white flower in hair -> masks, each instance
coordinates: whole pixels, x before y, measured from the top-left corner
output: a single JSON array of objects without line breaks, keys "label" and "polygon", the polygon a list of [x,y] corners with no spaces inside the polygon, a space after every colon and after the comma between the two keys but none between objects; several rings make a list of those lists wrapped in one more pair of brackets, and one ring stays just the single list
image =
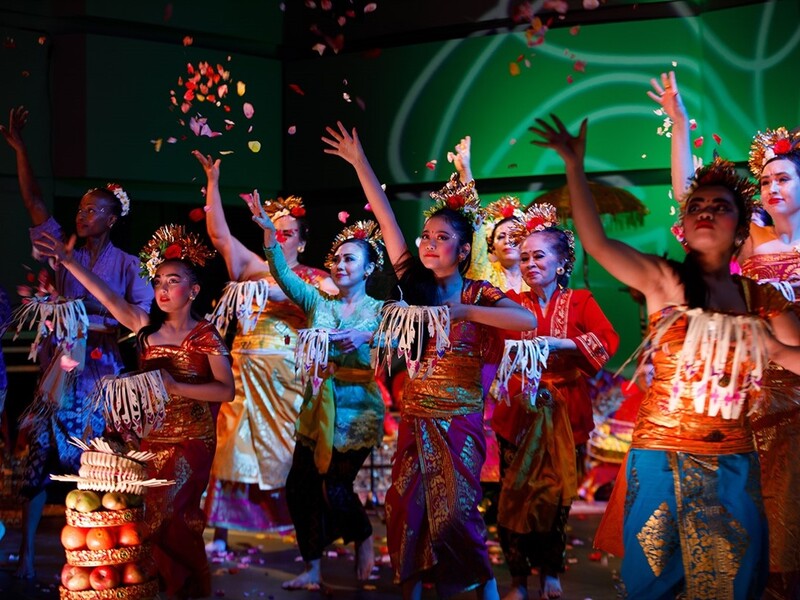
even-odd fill
[{"label": "white flower in hair", "polygon": [[121,216],[123,217],[128,215],[130,210],[130,200],[127,194],[120,184],[112,183],[107,183],[106,188],[120,201],[121,207]]}]

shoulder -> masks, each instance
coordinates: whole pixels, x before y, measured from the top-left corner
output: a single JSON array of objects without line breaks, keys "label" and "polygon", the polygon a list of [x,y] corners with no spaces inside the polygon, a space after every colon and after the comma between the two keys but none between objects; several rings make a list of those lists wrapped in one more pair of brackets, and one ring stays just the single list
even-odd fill
[{"label": "shoulder", "polygon": [[747,277],[739,277],[744,292],[749,312],[758,316],[769,318],[792,309],[792,305],[777,288],[768,283],[761,283]]},{"label": "shoulder", "polygon": [[194,350],[207,354],[217,354],[228,355],[229,351],[221,335],[215,326],[210,322],[204,319],[201,319],[187,338],[187,342],[192,346]]},{"label": "shoulder", "polygon": [[464,291],[463,295],[470,304],[492,305],[496,303],[500,300],[507,297],[504,292],[489,282],[484,280],[480,280],[464,279]]}]

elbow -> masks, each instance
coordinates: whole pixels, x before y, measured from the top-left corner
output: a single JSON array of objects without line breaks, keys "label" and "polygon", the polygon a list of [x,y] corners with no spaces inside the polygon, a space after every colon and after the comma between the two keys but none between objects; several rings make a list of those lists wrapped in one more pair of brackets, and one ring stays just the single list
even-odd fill
[{"label": "elbow", "polygon": [[221,398],[221,402],[232,402],[235,396],[235,387],[232,381],[230,384],[226,384],[224,392]]}]

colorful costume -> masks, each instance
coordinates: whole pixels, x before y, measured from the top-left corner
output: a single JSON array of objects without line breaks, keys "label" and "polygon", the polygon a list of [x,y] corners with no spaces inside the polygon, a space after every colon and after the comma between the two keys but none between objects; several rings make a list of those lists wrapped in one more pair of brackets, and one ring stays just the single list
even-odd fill
[{"label": "colorful costume", "polygon": [[[210,404],[173,395],[167,407],[164,426],[142,441],[141,449],[156,454],[156,458],[148,465],[151,477],[176,481],[175,485],[155,488],[148,492],[146,502],[146,522],[154,549],[153,555],[168,596],[204,597],[211,595],[211,578],[202,536],[205,525],[205,516],[200,506],[202,495],[208,483],[215,447],[215,427]],[[198,384],[214,381],[207,355],[229,355],[224,342],[214,326],[203,319],[187,336],[180,346],[166,345],[145,345],[140,358],[140,367],[145,370],[164,369],[178,382]]]},{"label": "colorful costume", "polygon": [[[30,448],[25,469],[23,493],[32,497],[42,490],[47,481],[47,472],[54,472],[54,464],[48,464],[49,457],[58,460],[65,472],[78,473],[81,450],[69,442],[71,436],[87,439],[102,434],[105,424],[101,405],[93,412],[88,400],[102,376],[118,374],[124,368],[118,346],[119,324],[79,282],[65,269],[57,269],[55,287],[61,295],[67,298],[83,298],[89,318],[89,332],[87,341],[85,368],[75,376],[67,376],[53,357],[55,349],[47,341],[39,354],[43,371],[40,382],[53,382],[58,391],[38,389],[31,409],[32,417],[23,426],[30,426]],[[139,276],[140,265],[137,258],[118,249],[108,242],[92,265],[89,250],[81,248],[74,251],[73,256],[76,261],[102,279],[116,294],[145,311],[149,311],[154,293],[148,282]],[[46,233],[57,239],[63,239],[63,231],[52,217],[43,223],[30,229],[31,240],[35,240]]]},{"label": "colorful costume", "polygon": [[[286,504],[284,485],[291,465],[294,448],[295,424],[303,398],[301,386],[295,375],[294,348],[297,342],[297,330],[305,325],[305,314],[289,300],[278,301],[270,300],[258,316],[253,328],[245,332],[240,319],[231,350],[236,391],[234,401],[222,405],[217,421],[217,447],[206,504],[209,526],[261,532],[292,525]],[[303,281],[315,285],[328,276],[323,271],[298,264],[293,270]]]},{"label": "colorful costume", "polygon": [[[592,411],[586,379],[595,375],[617,349],[619,337],[589,291],[558,288],[552,296],[548,313],[544,315],[537,297],[530,293],[518,295],[512,292],[507,295],[537,316],[537,330],[523,333],[524,338],[547,336],[573,340],[578,348],[575,352],[550,353],[540,384],[535,407],[531,407],[532,399],[522,393],[519,375],[514,377],[515,387],[509,389],[510,402],[498,401],[493,421],[501,451],[502,486],[498,511],[498,530],[501,544],[512,576],[527,577],[533,567],[542,568],[551,575],[565,570],[566,523],[572,501],[577,495],[575,444],[570,418],[577,415],[578,431],[585,432],[584,416],[587,411],[589,421]],[[504,332],[506,337],[519,339],[519,332]]]},{"label": "colorful costume", "polygon": [[[485,526],[477,507],[481,497],[480,474],[486,451],[483,427],[483,390],[481,382],[481,370],[489,344],[489,328],[467,321],[452,323],[449,338],[451,347],[438,361],[428,377],[417,376],[406,383],[396,454],[392,472],[392,485],[386,496],[387,532],[389,550],[397,582],[401,583],[416,577],[432,575],[441,596],[448,596],[477,587],[494,578],[485,543]],[[505,296],[500,290],[486,282],[464,279],[461,303],[488,306],[494,305]],[[434,343],[428,343],[423,358],[425,365],[437,358]]]},{"label": "colorful costume", "polygon": [[[750,419],[761,464],[762,495],[769,525],[770,571],[788,579],[783,584],[797,589],[800,584],[800,513],[797,509],[797,497],[800,492],[800,463],[795,456],[796,439],[800,439],[800,377],[771,363],[765,375],[765,400]],[[759,281],[787,281],[792,277],[800,276],[800,255],[796,251],[754,255],[742,262],[743,275]],[[751,224],[751,236],[757,246],[769,240],[768,233],[774,239],[772,228],[763,228]]]},{"label": "colorful costume", "polygon": [[[370,452],[381,440],[383,428],[384,404],[371,367],[369,345],[363,345],[353,352],[343,354],[331,343],[328,373],[318,392],[313,394],[311,383],[306,387],[297,425],[297,442],[286,484],[286,494],[301,553],[306,563],[321,558],[324,548],[339,537],[349,541],[361,542],[371,535],[372,528],[363,506],[353,490],[353,481]],[[323,293],[294,273],[288,266],[279,246],[265,249],[271,272],[288,297],[294,301],[306,315],[309,327],[328,329],[354,329],[373,332],[378,326],[382,301],[366,296],[350,315],[344,313],[346,305],[339,299]]]},{"label": "colorful costume", "polygon": [[762,370],[767,365],[763,351],[755,351],[762,320],[791,308],[778,291],[746,279],[740,279],[750,316],[735,316],[671,306],[651,316],[650,357],[654,369],[653,380],[640,409],[626,466],[627,493],[624,502],[623,538],[625,553],[621,573],[629,598],[672,598],[681,593],[688,598],[758,598],[763,590],[767,568],[767,532],[760,492],[759,467],[747,414],[756,398]]}]

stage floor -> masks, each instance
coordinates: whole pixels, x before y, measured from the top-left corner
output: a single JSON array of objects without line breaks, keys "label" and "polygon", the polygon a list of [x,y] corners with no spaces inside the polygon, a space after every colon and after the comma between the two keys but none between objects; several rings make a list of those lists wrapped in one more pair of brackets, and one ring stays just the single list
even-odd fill
[{"label": "stage floor", "polygon": [[[303,569],[292,535],[231,533],[229,552],[212,558],[214,598],[242,600],[320,600],[321,592],[301,591],[288,592],[281,588],[281,583],[292,578]],[[573,508],[569,523],[568,571],[562,578],[565,600],[611,600],[617,598],[614,581],[620,562],[618,558],[606,556],[592,556],[591,542],[603,508],[602,504],[577,503]],[[42,520],[37,543],[36,579],[27,582],[12,578],[21,533],[18,527],[10,526],[0,544],[0,598],[11,600],[54,600],[58,598],[59,575],[65,560],[58,536],[65,522],[63,514],[58,514],[58,507],[54,507]],[[385,531],[380,510],[375,510],[372,516],[375,533],[376,556],[379,561],[368,584],[358,585],[355,579],[352,547],[332,546],[322,565],[325,595],[333,598],[367,600],[400,598],[400,589],[392,583],[392,574],[385,551]],[[495,572],[502,597],[511,582],[498,547],[493,542],[489,549],[500,564],[495,564]],[[531,600],[535,600],[538,576],[531,576]],[[436,598],[434,589],[426,589],[423,598]],[[473,599],[475,593],[466,593],[456,598]],[[210,541],[212,531],[207,529],[206,536]]]}]

